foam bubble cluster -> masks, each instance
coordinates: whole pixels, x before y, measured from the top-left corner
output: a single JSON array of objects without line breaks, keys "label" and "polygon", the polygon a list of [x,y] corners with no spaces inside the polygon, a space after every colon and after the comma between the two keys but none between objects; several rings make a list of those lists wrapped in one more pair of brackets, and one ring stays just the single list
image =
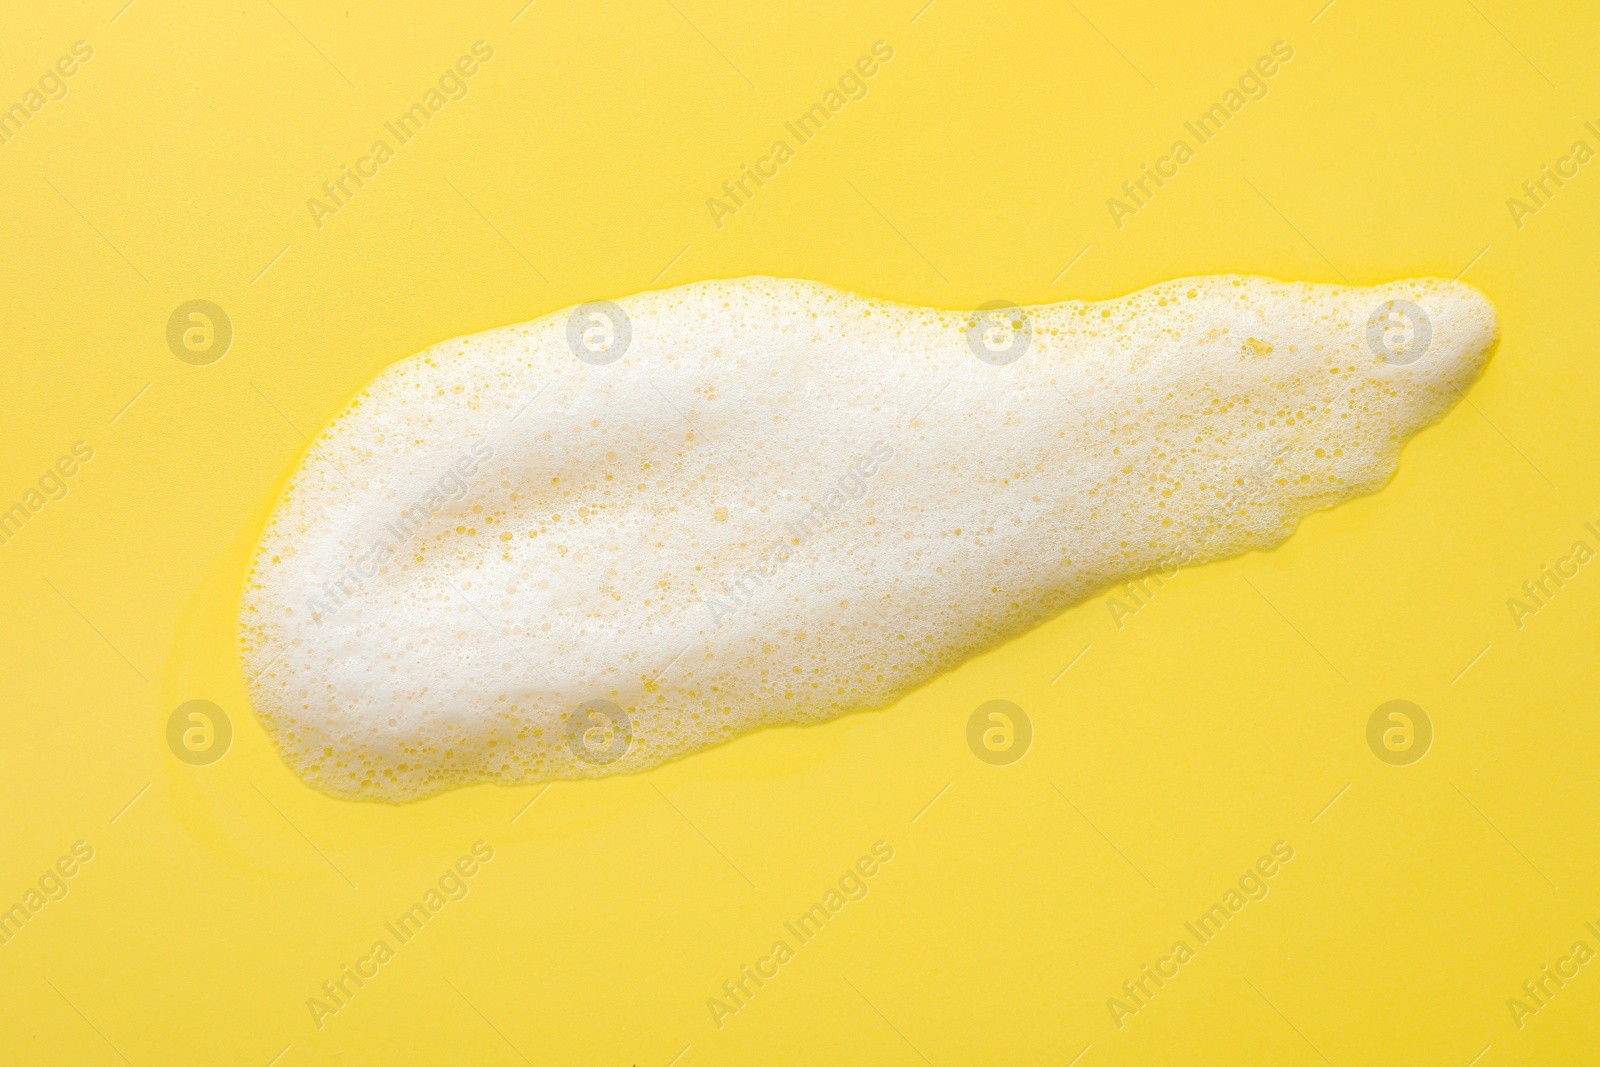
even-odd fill
[{"label": "foam bubble cluster", "polygon": [[879,706],[1122,579],[1277,545],[1306,514],[1382,487],[1408,438],[1443,415],[1481,373],[1497,334],[1493,306],[1469,285],[1428,279],[1358,289],[1219,275],[1179,280],[1106,302],[1073,301],[975,316],[871,300],[812,282],[749,277],[652,292],[442,343],[385,369],[310,446],[268,524],[242,598],[241,649],[256,708],[287,762],[307,781],[336,796],[403,801],[472,782],[516,783],[637,771],[771,724],[816,722]]}]

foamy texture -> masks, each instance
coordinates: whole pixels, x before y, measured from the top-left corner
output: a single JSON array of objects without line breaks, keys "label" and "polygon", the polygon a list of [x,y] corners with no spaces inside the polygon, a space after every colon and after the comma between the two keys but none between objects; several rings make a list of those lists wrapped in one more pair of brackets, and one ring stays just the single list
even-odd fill
[{"label": "foamy texture", "polygon": [[[1030,345],[1015,363],[998,355],[1019,337],[997,324],[969,348],[968,315],[871,300],[812,282],[759,278],[703,283],[621,299],[632,335],[623,358],[602,366],[574,357],[566,312],[440,344],[388,368],[313,442],[271,519],[244,593],[241,642],[256,707],[284,757],[307,781],[337,796],[403,801],[479,780],[512,783],[637,771],[773,723],[812,723],[879,706],[1124,578],[1277,545],[1304,515],[1378,488],[1393,474],[1403,442],[1442,415],[1481,372],[1497,332],[1493,306],[1471,286],[1429,279],[1354,289],[1224,276],[1179,280],[1111,301],[1026,308]],[[1423,308],[1432,337],[1399,329],[1374,335],[1403,353],[1386,354],[1369,341],[1368,316],[1389,299]],[[597,699],[626,711],[632,735],[577,710]]]}]

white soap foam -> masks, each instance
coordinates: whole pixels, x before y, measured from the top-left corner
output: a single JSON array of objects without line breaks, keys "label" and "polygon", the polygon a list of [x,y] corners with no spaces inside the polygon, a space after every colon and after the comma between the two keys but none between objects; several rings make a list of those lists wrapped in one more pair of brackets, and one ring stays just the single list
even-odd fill
[{"label": "white soap foam", "polygon": [[285,759],[309,782],[337,796],[401,801],[480,781],[512,783],[637,771],[771,724],[817,722],[879,706],[1124,578],[1277,545],[1305,515],[1384,485],[1407,438],[1442,416],[1481,373],[1497,334],[1495,310],[1473,287],[1432,279],[1355,289],[1219,275],[1178,280],[1107,302],[1067,302],[1004,313],[969,330],[969,315],[867,299],[816,283],[763,277],[695,284],[618,300],[627,322],[580,316],[569,345],[569,311],[437,345],[386,369],[310,446],[267,527],[242,599],[242,655],[257,709]]}]

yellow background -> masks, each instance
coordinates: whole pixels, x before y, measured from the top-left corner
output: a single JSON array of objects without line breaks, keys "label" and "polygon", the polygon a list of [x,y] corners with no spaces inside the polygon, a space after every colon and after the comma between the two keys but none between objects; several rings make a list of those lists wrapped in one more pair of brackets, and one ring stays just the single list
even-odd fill
[{"label": "yellow background", "polygon": [[[1506,1001],[1600,922],[1600,720],[1595,717],[1600,566],[1591,564],[1519,631],[1505,603],[1600,518],[1595,430],[1600,162],[1518,228],[1505,202],[1600,120],[1600,16],[1590,4],[1467,0],[1129,5],[1097,0],[1003,6],[965,0],[744,3],[698,0],[413,3],[99,1],[6,7],[0,42],[0,103],[13,103],[80,38],[96,56],[0,153],[1,501],[9,507],[79,439],[96,455],[0,554],[4,745],[0,747],[0,906],[18,899],[78,839],[97,854],[0,954],[0,1062],[36,1064],[1069,1064],[1546,1064],[1590,1062],[1600,1041],[1600,964],[1592,963],[1519,1031]],[[255,536],[305,441],[383,366],[439,340],[646,288],[759,272],[813,278],[879,296],[950,307],[1110,296],[1183,274],[1231,271],[1356,284],[1464,271],[1500,308],[1503,343],[1471,401],[1415,441],[1384,492],[1311,519],[1281,551],[1185,572],[1119,630],[1101,597],[878,713],[760,734],[641,776],[510,789],[478,787],[401,808],[338,802],[306,788],[277,759],[248,707],[233,651],[236,592]],[[719,230],[704,202],[880,39],[896,50],[869,88]],[[480,838],[497,853],[453,903],[319,1031],[305,1003]],[[705,1004],[878,839],[897,854],[828,928],[719,1031]],[[1296,56],[1148,207],[1117,229],[1105,202],[1281,39]],[[305,203],[480,38],[496,58],[321,230]],[[1279,839],[1295,860],[1121,1030],[1105,1004]],[[165,747],[167,715],[195,697],[224,706],[237,735],[220,763],[193,768]],[[993,768],[966,748],[967,714],[1001,697],[1026,708],[1037,735],[1021,763]],[[1437,735],[1421,763],[1392,768],[1366,748],[1367,716],[1395,697],[1423,706]],[[220,363],[190,367],[165,346],[168,314],[195,297],[226,308],[236,339]]]}]

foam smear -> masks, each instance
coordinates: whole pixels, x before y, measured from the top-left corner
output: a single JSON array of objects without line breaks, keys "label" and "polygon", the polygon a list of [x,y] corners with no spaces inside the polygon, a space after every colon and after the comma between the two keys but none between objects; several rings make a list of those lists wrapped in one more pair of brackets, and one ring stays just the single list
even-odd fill
[{"label": "foam smear", "polygon": [[310,446],[268,525],[242,598],[241,652],[257,710],[286,761],[307,781],[337,796],[404,801],[472,782],[516,783],[637,771],[771,724],[820,722],[854,710],[876,708],[1120,580],[1279,544],[1305,515],[1383,486],[1408,438],[1443,415],[1482,372],[1498,330],[1493,306],[1471,286],[1429,279],[1352,289],[1222,275],[1179,280],[1106,302],[1071,302],[973,315],[875,301],[811,282],[752,277],[647,293],[439,344],[384,370]]}]

